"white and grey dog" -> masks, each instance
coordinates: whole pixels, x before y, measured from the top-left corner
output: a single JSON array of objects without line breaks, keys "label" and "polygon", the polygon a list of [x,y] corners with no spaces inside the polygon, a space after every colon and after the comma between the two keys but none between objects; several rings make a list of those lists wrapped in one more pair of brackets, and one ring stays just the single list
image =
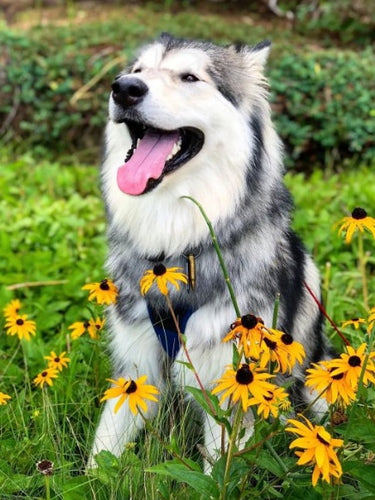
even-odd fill
[{"label": "white and grey dog", "polygon": [[[109,256],[107,267],[119,290],[119,301],[108,311],[115,377],[136,378],[147,373],[147,382],[162,389],[165,383],[163,367],[168,356],[186,362],[183,351],[164,339],[159,330],[170,336],[170,320],[165,298],[153,287],[145,297],[140,295],[139,281],[145,271],[160,263],[167,267],[186,267],[186,256],[196,256],[196,284],[178,291],[170,289],[170,297],[187,339],[187,349],[203,384],[209,389],[232,361],[232,345],[221,341],[236,317],[206,224],[197,207],[183,196],[193,197],[203,206],[214,227],[234,289],[241,312],[255,314],[263,319],[266,326],[271,326],[275,297],[280,293],[278,327],[303,344],[306,351],[306,365],[326,356],[327,350],[322,331],[322,317],[318,307],[304,285],[306,283],[316,296],[321,297],[318,271],[299,240],[290,228],[291,197],[283,184],[282,146],[271,121],[266,79],[263,72],[269,49],[269,42],[263,42],[253,47],[243,45],[222,47],[208,42],[179,39],[164,33],[159,39],[143,48],[134,63],[117,77],[112,85],[102,173],[102,187],[108,215]],[[104,449],[120,456],[126,443],[134,439],[143,422],[140,417],[133,417],[126,404],[114,415],[114,399],[106,402],[95,437],[93,455]],[[220,448],[220,429],[209,417],[205,417],[205,443],[210,455]],[[175,384],[197,385],[194,376],[185,366],[170,359],[169,366]],[[303,388],[304,366],[294,372],[295,382],[293,395],[295,402],[310,398]],[[149,416],[155,414],[158,405],[149,403]]]}]

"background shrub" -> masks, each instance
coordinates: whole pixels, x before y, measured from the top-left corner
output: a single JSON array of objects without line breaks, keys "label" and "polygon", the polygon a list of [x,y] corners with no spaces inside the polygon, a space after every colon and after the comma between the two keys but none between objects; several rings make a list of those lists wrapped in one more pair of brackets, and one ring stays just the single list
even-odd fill
[{"label": "background shrub", "polygon": [[[156,29],[142,23],[141,18],[139,23],[128,23],[126,33],[118,20],[81,26],[58,28],[54,27],[36,28],[25,34],[7,29],[0,32],[1,60],[4,64],[0,74],[0,136],[3,144],[10,142],[21,150],[32,148],[41,151],[49,150],[56,154],[78,152],[90,161],[98,154],[102,129],[106,119],[107,97],[111,80],[126,63],[138,44],[156,35]],[[288,164],[300,170],[310,170],[315,164],[342,165],[344,160],[353,158],[361,163],[369,163],[375,152],[375,69],[373,53],[370,49],[360,52],[333,50],[310,52],[301,46],[297,53],[290,53],[290,45],[284,48],[276,43],[268,72],[271,82],[276,124],[279,132],[286,145]],[[194,23],[195,16],[173,16],[173,33],[182,36],[205,37],[207,29],[218,42],[226,43],[231,40],[228,26],[222,30],[218,24],[214,31],[209,23]],[[234,33],[248,43],[254,43],[263,37],[255,28],[249,36],[245,27]],[[171,17],[166,16],[159,23],[158,29],[172,29]],[[88,82],[92,83],[77,101],[71,98]]]}]

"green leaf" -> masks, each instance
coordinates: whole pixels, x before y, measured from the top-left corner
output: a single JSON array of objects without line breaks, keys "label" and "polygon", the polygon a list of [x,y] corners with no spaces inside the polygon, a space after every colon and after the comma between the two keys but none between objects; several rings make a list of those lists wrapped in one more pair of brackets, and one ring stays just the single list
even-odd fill
[{"label": "green leaf", "polygon": [[375,464],[367,464],[362,461],[348,461],[343,463],[343,471],[350,474],[354,478],[358,480],[360,484],[364,485],[371,493],[375,494]]},{"label": "green leaf", "polygon": [[219,489],[217,484],[211,477],[206,475],[202,472],[198,472],[197,470],[192,471],[182,464],[171,461],[146,469],[145,471],[168,476],[174,479],[178,482],[182,482],[187,484],[200,494],[204,495],[208,498],[218,498],[219,494]]}]

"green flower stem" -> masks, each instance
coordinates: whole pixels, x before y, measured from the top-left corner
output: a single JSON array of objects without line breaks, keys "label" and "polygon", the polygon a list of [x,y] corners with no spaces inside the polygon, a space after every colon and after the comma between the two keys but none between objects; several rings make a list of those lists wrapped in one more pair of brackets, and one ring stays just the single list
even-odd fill
[{"label": "green flower stem", "polygon": [[272,324],[272,328],[275,329],[276,329],[277,325],[277,321],[279,309],[280,299],[280,293],[277,293],[275,300],[273,313]]},{"label": "green flower stem", "polygon": [[236,441],[238,437],[239,432],[243,414],[241,404],[238,404],[233,423],[231,435],[230,434],[228,445],[227,457],[224,474],[222,492],[221,490],[220,500],[225,500],[229,481],[230,477],[230,473],[231,465],[234,454],[234,449]]},{"label": "green flower stem", "polygon": [[46,500],[50,500],[51,499],[50,488],[50,475],[46,474],[48,475],[45,475],[45,486]]},{"label": "green flower stem", "polygon": [[230,294],[231,298],[237,317],[241,317],[240,309],[239,308],[232,285],[230,279],[223,257],[217,239],[216,235],[210,220],[209,219],[200,203],[193,198],[189,196],[182,196],[182,198],[188,199],[194,203],[199,209],[208,226],[212,241],[219,260],[220,265],[223,273],[226,284]]},{"label": "green flower stem", "polygon": [[358,234],[358,264],[362,280],[363,300],[367,312],[369,309],[369,305],[368,288],[366,272],[366,257],[364,252],[363,241],[363,236],[360,231]]},{"label": "green flower stem", "polygon": [[286,475],[289,472],[287,467],[284,462],[280,457],[278,453],[277,453],[272,445],[269,441],[266,441],[264,442],[265,446],[284,472]]},{"label": "green flower stem", "polygon": [[[375,340],[375,330],[374,328],[370,334],[367,350],[367,355],[365,356],[361,371],[358,382],[357,392],[357,400],[365,400],[363,393],[364,389],[363,379],[364,377],[366,368],[370,357],[370,353],[372,352],[374,346]],[[347,442],[350,437],[351,429],[353,424],[355,420],[353,417],[353,413],[357,404],[353,404],[350,409],[348,413],[348,423],[345,434],[345,442]]]}]

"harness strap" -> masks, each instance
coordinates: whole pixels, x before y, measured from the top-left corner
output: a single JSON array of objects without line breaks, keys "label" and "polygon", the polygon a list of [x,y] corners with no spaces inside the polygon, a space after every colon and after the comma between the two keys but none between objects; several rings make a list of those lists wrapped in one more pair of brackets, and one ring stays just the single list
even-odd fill
[{"label": "harness strap", "polygon": [[[148,304],[148,313],[156,335],[161,345],[168,356],[173,360],[175,359],[180,348],[180,342],[175,323],[170,312],[166,312],[160,313]],[[177,309],[175,312],[181,332],[184,333],[188,321],[190,317],[194,312],[192,309]]]}]

